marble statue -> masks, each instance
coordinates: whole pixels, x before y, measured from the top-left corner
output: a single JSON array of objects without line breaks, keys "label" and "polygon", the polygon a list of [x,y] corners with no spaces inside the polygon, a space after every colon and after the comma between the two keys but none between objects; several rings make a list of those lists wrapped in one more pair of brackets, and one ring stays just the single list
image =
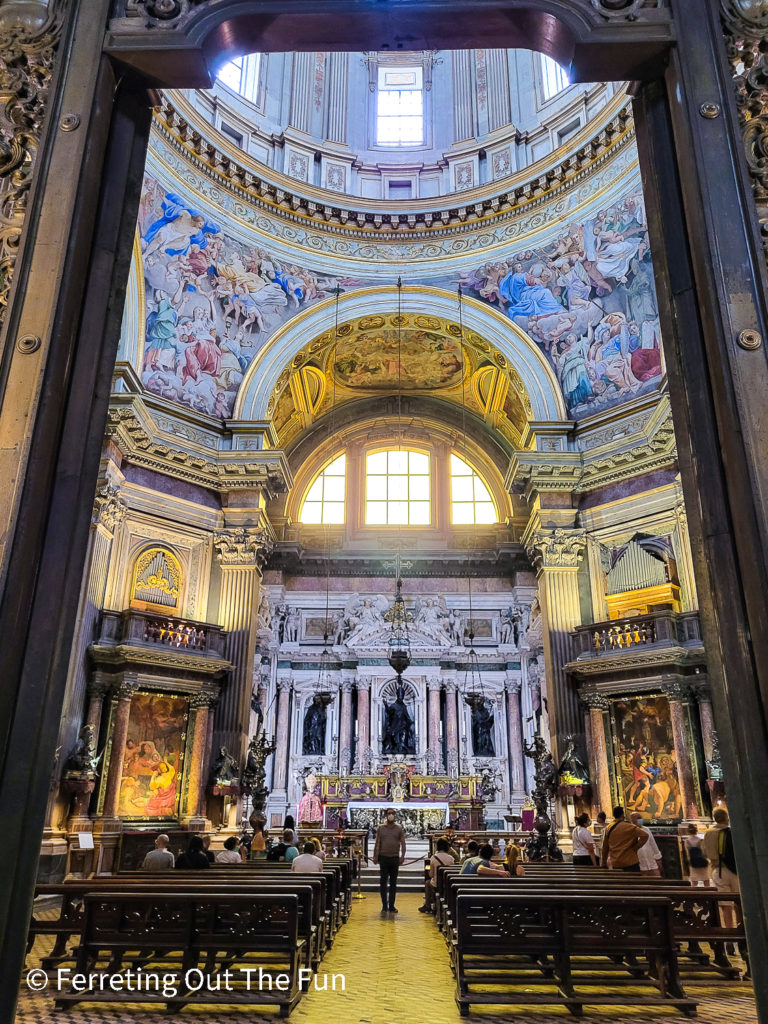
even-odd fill
[{"label": "marble statue", "polygon": [[82,728],[74,747],[67,759],[64,766],[64,772],[68,775],[96,775],[101,758],[96,751],[94,726],[86,723]]},{"label": "marble statue", "polygon": [[403,698],[403,690],[399,687],[395,701],[384,706],[385,719],[382,743],[382,753],[387,754],[412,754],[416,753],[414,724]]},{"label": "marble statue", "polygon": [[284,626],[284,642],[289,643],[297,643],[299,639],[299,634],[301,619],[300,613],[298,609],[294,607],[287,607],[286,612]]},{"label": "marble statue", "polygon": [[452,639],[448,631],[448,612],[444,599],[437,600],[431,597],[427,597],[419,602],[414,622],[416,629],[423,634],[441,644],[450,644]]},{"label": "marble statue", "polygon": [[257,615],[257,627],[260,632],[272,634],[273,616],[268,597],[267,592],[263,589]]},{"label": "marble statue", "polygon": [[495,757],[495,751],[493,735],[494,717],[492,708],[484,701],[479,701],[472,709],[472,732],[473,752],[475,757]]},{"label": "marble statue", "polygon": [[305,711],[303,726],[303,740],[302,755],[323,754],[325,749],[326,714],[325,707],[317,699],[313,699]]},{"label": "marble statue", "polygon": [[447,631],[453,644],[457,646],[462,646],[464,639],[464,621],[463,617],[458,609],[451,609],[446,620]]},{"label": "marble statue", "polygon": [[333,642],[335,646],[341,646],[344,642],[348,629],[346,616],[343,610],[339,610],[334,616],[333,621]]},{"label": "marble statue", "polygon": [[387,609],[387,601],[383,596],[360,598],[355,594],[347,604],[346,614],[351,628],[346,640],[347,645],[363,643],[384,632],[386,628],[384,613]]}]

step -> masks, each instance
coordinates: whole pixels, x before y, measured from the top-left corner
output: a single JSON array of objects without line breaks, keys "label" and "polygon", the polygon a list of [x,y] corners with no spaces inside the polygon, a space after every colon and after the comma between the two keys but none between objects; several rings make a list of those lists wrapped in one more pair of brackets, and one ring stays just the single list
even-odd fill
[{"label": "step", "polygon": [[[415,864],[402,866],[399,871],[397,886],[398,890],[404,892],[410,892],[422,894],[424,890],[424,877],[423,862],[419,861]],[[366,892],[378,892],[380,883],[379,867],[375,866],[363,867],[361,874],[361,891]]]}]

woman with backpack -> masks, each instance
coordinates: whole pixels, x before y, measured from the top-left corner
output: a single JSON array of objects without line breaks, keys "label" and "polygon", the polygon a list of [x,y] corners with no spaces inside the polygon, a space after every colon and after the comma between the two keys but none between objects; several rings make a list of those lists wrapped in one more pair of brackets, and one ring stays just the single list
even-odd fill
[{"label": "woman with backpack", "polygon": [[687,834],[682,838],[688,861],[690,884],[695,887],[710,887],[709,862],[702,852],[702,839],[698,834],[696,824],[690,823],[687,828]]}]

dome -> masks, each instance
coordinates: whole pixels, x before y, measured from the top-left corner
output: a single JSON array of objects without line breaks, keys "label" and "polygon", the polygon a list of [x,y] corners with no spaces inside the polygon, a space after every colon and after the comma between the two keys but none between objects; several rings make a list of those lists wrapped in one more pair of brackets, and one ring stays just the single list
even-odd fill
[{"label": "dome", "polygon": [[550,58],[529,50],[496,50],[330,53],[278,53],[245,55],[222,66],[213,90],[185,93],[185,101],[214,127],[234,150],[246,154],[275,174],[326,192],[397,205],[495,187],[563,147],[598,118],[617,90],[616,84],[569,85],[567,72]]}]

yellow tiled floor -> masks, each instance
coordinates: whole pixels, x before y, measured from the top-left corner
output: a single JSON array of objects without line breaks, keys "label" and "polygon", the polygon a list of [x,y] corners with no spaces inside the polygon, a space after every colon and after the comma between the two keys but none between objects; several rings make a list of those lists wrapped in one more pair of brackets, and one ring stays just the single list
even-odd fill
[{"label": "yellow tiled floor", "polygon": [[[329,954],[322,963],[318,985],[322,985],[322,975],[328,976],[328,991],[310,989],[289,1018],[297,1024],[459,1024],[460,1018],[454,999],[455,983],[449,965],[447,949],[431,917],[416,912],[421,899],[413,894],[398,897],[400,913],[381,918],[379,896],[369,893],[366,899],[354,903],[349,922],[340,931]],[[32,994],[23,986],[16,1020],[18,1024],[109,1024],[168,1019],[163,1008],[126,1004],[110,1007],[83,1004],[63,1012],[54,1011],[50,997]],[[700,1001],[698,1020],[704,1024],[758,1024],[751,987],[745,982],[707,982],[699,985],[685,980],[686,991]],[[515,1019],[545,1024],[573,1019],[564,1007],[501,1008],[472,1013],[468,1019],[476,1024],[487,1024]],[[173,1016],[180,1024],[225,1021],[229,1024],[256,1024],[277,1019],[276,1011],[248,1011],[200,1007]],[[621,1024],[688,1019],[665,1008],[640,1008],[619,1013],[607,1006],[579,1019],[588,1024]],[[344,974],[346,990],[331,991],[331,975]],[[41,940],[33,953],[40,954],[51,944]],[[34,954],[27,965],[34,966]]]}]

